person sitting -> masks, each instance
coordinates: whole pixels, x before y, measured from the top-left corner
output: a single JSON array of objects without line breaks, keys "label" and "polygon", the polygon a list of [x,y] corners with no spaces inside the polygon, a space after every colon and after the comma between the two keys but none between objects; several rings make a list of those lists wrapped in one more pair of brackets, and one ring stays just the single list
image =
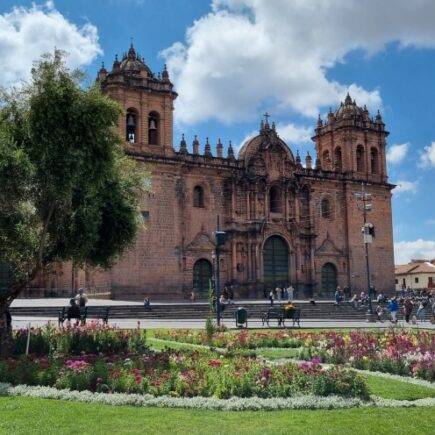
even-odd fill
[{"label": "person sitting", "polygon": [[79,307],[85,307],[88,301],[88,299],[86,293],[84,293],[84,289],[83,288],[79,288],[78,293],[75,298],[76,302],[78,303]]},{"label": "person sitting", "polygon": [[335,305],[339,305],[341,300],[340,287],[336,287],[338,288],[336,289],[334,297],[335,301]]},{"label": "person sitting", "polygon": [[377,321],[378,319],[381,323],[383,321],[382,318],[383,312],[384,314],[384,309],[381,307],[383,306],[377,305],[376,309]]},{"label": "person sitting", "polygon": [[150,299],[147,297],[145,297],[144,300],[144,310],[147,311],[151,311]]},{"label": "person sitting", "polygon": [[290,302],[289,302],[285,305],[284,310],[285,314],[285,318],[287,318],[288,319],[293,317],[293,314],[295,310],[295,306]]},{"label": "person sitting", "polygon": [[358,298],[356,294],[355,293],[349,301],[349,302],[355,309],[358,305]]},{"label": "person sitting", "polygon": [[376,302],[379,303],[383,302],[384,298],[383,294],[381,293],[380,293],[377,295]]},{"label": "person sitting", "polygon": [[76,319],[76,325],[78,325],[81,318],[81,315],[80,308],[77,304],[75,299],[71,298],[73,299],[70,299],[70,304],[67,311],[67,316],[66,316],[69,323],[70,325],[71,319]]}]

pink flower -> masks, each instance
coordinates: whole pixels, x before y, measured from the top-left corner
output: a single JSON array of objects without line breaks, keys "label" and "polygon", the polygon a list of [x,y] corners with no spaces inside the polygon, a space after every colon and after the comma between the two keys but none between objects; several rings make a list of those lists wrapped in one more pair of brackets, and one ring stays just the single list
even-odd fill
[{"label": "pink flower", "polygon": [[214,360],[210,361],[209,365],[212,366],[220,366],[223,364],[219,361],[217,360]]}]

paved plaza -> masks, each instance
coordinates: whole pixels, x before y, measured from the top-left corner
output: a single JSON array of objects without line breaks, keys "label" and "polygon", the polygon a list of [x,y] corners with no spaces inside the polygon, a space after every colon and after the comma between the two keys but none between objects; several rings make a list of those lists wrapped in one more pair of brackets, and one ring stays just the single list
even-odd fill
[{"label": "paved plaza", "polygon": [[[133,317],[129,319],[123,319],[109,318],[109,324],[124,329],[135,328],[139,327],[142,328],[205,328],[205,319],[201,318],[191,319],[138,319]],[[301,318],[301,329],[308,328],[384,328],[393,325],[389,321],[370,323],[362,321],[354,321],[335,319],[309,319],[305,320]],[[43,298],[41,299],[16,299],[12,304],[13,307],[62,307],[69,305],[69,298]],[[31,327],[43,326],[49,321],[57,324],[57,317],[43,317],[13,316],[13,329],[25,328],[30,323]],[[136,302],[105,299],[89,299],[87,306],[120,306],[131,305],[133,306],[142,305],[142,302]],[[408,328],[414,328],[435,329],[435,325],[428,321],[414,325],[401,321],[395,326],[402,326]],[[263,328],[261,319],[257,318],[248,319],[248,328]],[[254,300],[238,300],[236,306],[240,306],[256,304],[264,304],[264,300],[252,301]],[[235,318],[231,316],[226,317],[224,312],[223,324],[230,328],[235,328]],[[174,302],[156,302],[152,305],[170,305]],[[206,304],[206,302],[198,302],[197,304]],[[274,322],[271,322],[271,327],[274,327]],[[180,306],[180,301],[175,303]],[[191,305],[188,301],[185,305]],[[293,301],[297,304],[299,301]]]}]

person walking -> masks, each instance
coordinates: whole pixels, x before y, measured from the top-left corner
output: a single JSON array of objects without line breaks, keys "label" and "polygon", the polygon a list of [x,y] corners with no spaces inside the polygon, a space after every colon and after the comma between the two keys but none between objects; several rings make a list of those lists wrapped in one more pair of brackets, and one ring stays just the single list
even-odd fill
[{"label": "person walking", "polygon": [[392,297],[388,303],[388,308],[390,312],[391,320],[391,322],[396,323],[397,323],[397,319],[398,305],[396,297]]}]

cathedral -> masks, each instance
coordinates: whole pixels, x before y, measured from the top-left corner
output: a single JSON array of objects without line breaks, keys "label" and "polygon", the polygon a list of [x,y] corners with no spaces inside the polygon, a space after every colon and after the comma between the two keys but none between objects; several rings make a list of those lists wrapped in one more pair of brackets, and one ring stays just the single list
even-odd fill
[{"label": "cathedral", "polygon": [[[178,98],[166,69],[154,75],[132,45],[119,61],[116,57],[111,70],[99,69],[98,80],[104,93],[119,103],[125,111],[118,125],[125,140],[125,153],[149,167],[151,174],[151,191],[140,198],[144,224],[134,245],[110,271],[89,270],[73,277],[72,285],[107,291],[117,298],[139,298],[147,295],[157,299],[187,299],[193,289],[198,297],[207,297],[210,279],[215,278],[218,269],[221,284],[232,285],[237,298],[260,298],[273,287],[292,284],[299,298],[331,298],[337,286],[348,286],[355,292],[367,291],[366,248],[368,253],[370,282],[380,292],[394,292],[394,264],[391,201],[393,185],[388,183],[386,163],[386,138],[388,134],[379,111],[373,118],[366,107],[359,107],[349,94],[335,111],[330,110],[325,120],[318,119],[312,139],[314,143],[312,155],[301,156],[279,137],[279,132],[266,114],[260,124],[258,134],[246,141],[236,154],[230,142],[227,148],[219,140],[213,146],[208,139],[202,145],[195,135],[189,148],[184,135],[179,145],[173,144],[173,120],[174,100]],[[217,228],[226,234],[220,250],[219,260],[215,256]]]}]

